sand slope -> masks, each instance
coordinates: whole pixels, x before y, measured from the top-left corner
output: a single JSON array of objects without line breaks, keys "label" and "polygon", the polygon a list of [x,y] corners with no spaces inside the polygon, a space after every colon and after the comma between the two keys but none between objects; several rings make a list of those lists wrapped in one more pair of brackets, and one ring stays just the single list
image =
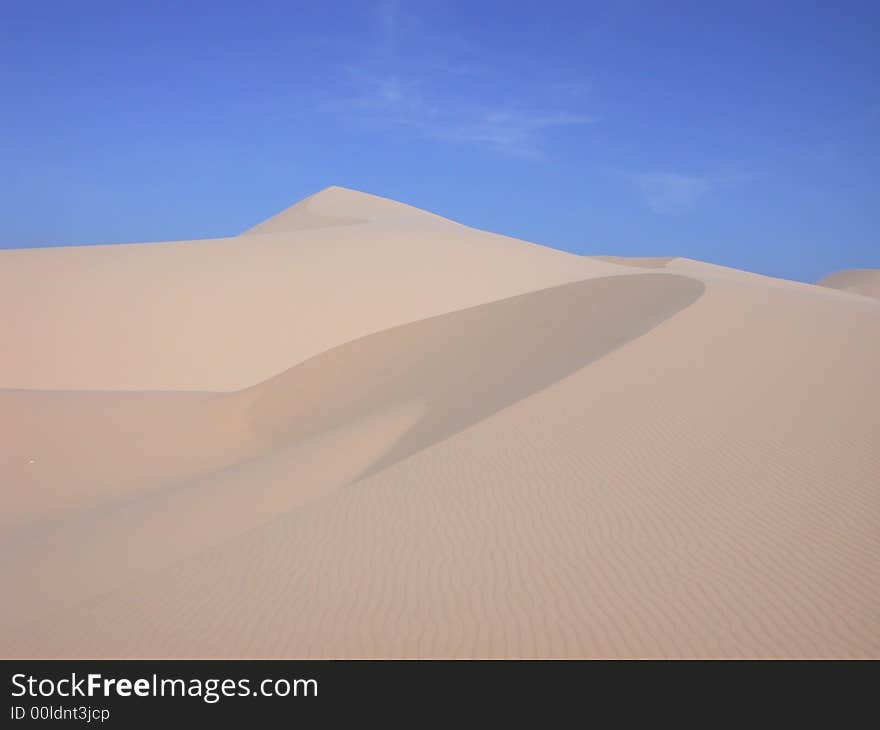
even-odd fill
[{"label": "sand slope", "polygon": [[[268,221],[274,229],[267,233],[247,232],[240,237],[199,241],[0,251],[0,337],[7,345],[0,363],[0,386],[33,389],[234,390],[253,385],[338,344],[397,325],[553,285],[620,271],[619,267],[460,226],[385,200],[373,220],[343,225],[311,226],[310,210],[315,207],[321,216],[365,218],[376,198],[332,187]],[[303,214],[308,224],[296,227]],[[27,317],[13,315],[27,310]]]},{"label": "sand slope", "polygon": [[[677,258],[640,260],[578,257],[468,228],[404,205],[333,187],[235,238],[203,242],[0,252],[4,339],[22,349],[0,363],[0,473],[5,507],[0,518],[0,579],[14,587],[0,608],[0,652],[3,656],[536,657],[880,656],[880,389],[880,302]],[[153,296],[162,281],[171,300]]]},{"label": "sand slope", "polygon": [[880,299],[880,269],[854,269],[834,273],[822,278],[816,283],[821,286],[829,287]]}]

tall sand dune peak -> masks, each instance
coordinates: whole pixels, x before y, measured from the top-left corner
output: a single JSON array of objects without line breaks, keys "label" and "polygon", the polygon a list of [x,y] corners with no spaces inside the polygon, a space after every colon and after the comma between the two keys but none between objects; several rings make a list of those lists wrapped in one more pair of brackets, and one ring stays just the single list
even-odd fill
[{"label": "tall sand dune peak", "polygon": [[291,232],[305,229],[379,222],[412,224],[417,223],[458,225],[440,216],[397,201],[338,186],[330,186],[298,202],[246,231],[242,235]]}]

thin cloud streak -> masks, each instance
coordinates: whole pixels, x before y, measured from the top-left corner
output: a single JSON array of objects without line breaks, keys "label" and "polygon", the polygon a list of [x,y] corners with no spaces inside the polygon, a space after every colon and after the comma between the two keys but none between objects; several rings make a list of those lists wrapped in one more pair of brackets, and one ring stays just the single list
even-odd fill
[{"label": "thin cloud streak", "polygon": [[428,122],[420,121],[416,125],[427,137],[442,141],[488,145],[502,152],[518,156],[535,157],[540,155],[540,136],[549,130],[565,127],[584,125],[593,122],[594,118],[562,112],[531,111],[517,109],[500,108],[485,110],[472,110],[461,119],[447,119],[440,122]]},{"label": "thin cloud streak", "polygon": [[752,174],[714,175],[700,175],[665,172],[636,172],[614,171],[636,187],[651,210],[657,214],[667,216],[682,214],[694,208],[705,195],[726,184],[739,182],[753,178]]},{"label": "thin cloud streak", "polygon": [[[552,83],[545,87],[506,93],[502,90],[511,73],[509,69],[493,68],[474,62],[468,52],[452,53],[451,48],[461,49],[468,45],[467,39],[457,36],[443,39],[437,35],[413,37],[414,32],[423,27],[409,6],[394,0],[379,0],[370,7],[375,29],[371,47],[352,50],[353,62],[341,66],[350,93],[342,91],[324,103],[325,111],[338,115],[359,126],[378,132],[392,131],[425,141],[481,147],[503,155],[533,159],[542,159],[545,140],[555,131],[583,126],[597,121],[597,117],[565,107],[582,107],[590,86],[582,78],[567,78],[555,71]],[[417,59],[401,57],[405,48],[418,52]],[[437,51],[441,39],[442,53]]]},{"label": "thin cloud streak", "polygon": [[470,103],[462,100],[444,101],[426,94],[424,82],[392,76],[373,75],[358,68],[348,67],[349,73],[355,76],[361,89],[360,94],[335,101],[334,106],[358,112],[359,119],[374,125],[409,129],[416,137],[433,141],[484,146],[507,155],[530,158],[542,158],[542,142],[545,135],[553,130],[590,124],[599,121],[597,117],[579,113],[541,108],[532,108],[500,102],[490,103]]}]

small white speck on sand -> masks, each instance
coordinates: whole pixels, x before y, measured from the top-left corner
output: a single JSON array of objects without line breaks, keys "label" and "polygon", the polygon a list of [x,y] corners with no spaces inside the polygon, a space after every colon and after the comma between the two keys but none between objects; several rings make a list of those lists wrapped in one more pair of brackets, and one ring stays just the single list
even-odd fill
[{"label": "small white speck on sand", "polygon": [[29,464],[33,464],[35,463],[35,459],[29,459]]}]

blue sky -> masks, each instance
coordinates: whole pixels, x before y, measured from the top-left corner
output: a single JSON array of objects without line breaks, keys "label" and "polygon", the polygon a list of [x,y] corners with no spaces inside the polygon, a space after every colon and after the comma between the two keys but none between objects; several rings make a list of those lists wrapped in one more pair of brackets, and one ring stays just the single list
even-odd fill
[{"label": "blue sky", "polygon": [[235,234],[320,188],[338,184],[398,199],[472,225],[580,253],[681,255],[807,282],[838,268],[880,267],[880,2],[617,2],[401,0],[351,2],[243,1],[5,0],[0,5],[0,160],[0,247],[203,238]]}]

